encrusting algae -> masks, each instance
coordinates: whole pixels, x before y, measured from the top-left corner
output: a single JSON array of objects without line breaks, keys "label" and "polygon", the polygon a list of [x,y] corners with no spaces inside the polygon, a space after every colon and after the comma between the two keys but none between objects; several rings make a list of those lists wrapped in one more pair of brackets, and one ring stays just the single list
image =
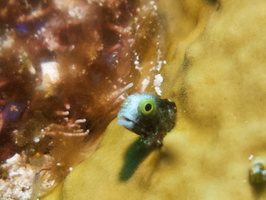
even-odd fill
[{"label": "encrusting algae", "polygon": [[[96,0],[82,1],[45,0],[35,1],[28,0],[16,1],[2,0],[0,7],[0,160],[0,199],[26,199],[38,197],[50,191],[79,163],[95,151],[107,126],[115,117],[127,93],[150,91],[156,90],[160,93],[161,80],[160,71],[165,62],[162,58],[161,44],[162,40],[159,34],[159,26],[156,8],[148,1],[106,0],[100,1]],[[21,169],[15,176],[14,182],[14,169]],[[143,68],[144,61],[148,67]],[[140,6],[145,3],[149,6]]]},{"label": "encrusting algae", "polygon": [[[35,199],[51,190],[79,163],[95,151],[108,124],[115,118],[126,95],[134,92],[155,91],[160,95],[161,91],[160,87],[163,80],[160,71],[165,62],[162,51],[162,39],[159,33],[160,27],[156,6],[153,1],[99,0],[80,1],[46,0],[35,1],[29,0],[16,1],[2,0],[0,7],[0,161],[0,199]],[[18,168],[19,173],[12,173]]]},{"label": "encrusting algae", "polygon": [[[83,1],[68,1],[63,4],[57,0],[53,6],[43,5],[43,18],[50,16],[46,13],[53,12],[46,7],[60,10],[46,27],[50,27],[41,34],[44,38],[51,33],[50,45],[43,47],[33,55],[44,51],[49,58],[56,56],[56,63],[48,65],[64,67],[75,73],[57,73],[63,77],[61,82],[55,77],[41,78],[36,85],[40,91],[35,93],[35,88],[28,89],[24,105],[29,98],[31,103],[40,100],[60,116],[67,114],[65,110],[80,111],[68,119],[72,122],[64,124],[57,114],[52,117],[36,103],[22,118],[24,123],[19,128],[31,127],[19,138],[21,143],[32,147],[21,152],[29,156],[30,162],[36,162],[36,158],[43,154],[53,159],[60,157],[63,148],[74,144],[81,144],[81,137],[74,142],[71,137],[66,139],[66,133],[86,134],[88,127],[95,127],[90,124],[101,109],[94,113],[84,101],[91,97],[94,103],[113,95],[117,97],[110,106],[110,115],[104,112],[103,116],[108,116],[107,120],[103,122],[108,128],[101,127],[100,117],[96,124],[99,129],[98,137],[88,141],[95,145],[88,158],[80,156],[75,164],[83,158],[83,162],[72,168],[74,162],[62,163],[71,149],[70,147],[59,164],[65,164],[65,169],[58,166],[56,171],[64,174],[66,166],[71,166],[70,172],[58,186],[41,200],[106,199],[201,199],[207,200],[218,199],[265,199],[265,167],[266,139],[265,135],[266,71],[266,48],[266,2],[262,0],[254,2],[246,0],[212,0],[182,1],[168,0],[146,1],[128,4],[123,1],[101,1],[83,9],[96,9],[113,16],[117,16],[122,27],[116,25],[117,21],[104,21],[99,24],[105,24],[102,29],[97,26],[90,26],[100,29],[98,34],[89,31],[79,16],[85,12],[75,11],[85,5]],[[109,121],[114,118],[123,99],[123,94],[146,91],[156,93],[175,102],[178,113],[175,127],[163,138],[163,147],[151,149],[146,147],[137,135],[117,124],[118,119],[114,119],[108,126]],[[86,94],[86,88],[97,92],[96,83],[89,87],[89,81],[84,83],[80,77],[87,76],[92,69],[94,76],[90,80],[98,80],[97,67],[112,66],[115,62],[114,70],[99,75],[109,78],[101,84],[97,99],[93,92]],[[22,49],[20,55],[25,55],[16,80],[20,81],[22,75],[28,77],[30,73],[37,73],[30,66],[39,62],[36,55],[34,60],[28,50]],[[28,139],[40,129],[46,133],[43,142],[45,149],[39,149]],[[46,172],[38,170],[33,179],[35,183],[33,197],[37,198],[40,177],[51,173],[49,168]],[[19,32],[32,31],[40,28],[27,24],[33,22],[27,18],[19,19],[32,29],[28,29],[19,26]],[[60,23],[60,16],[69,14],[69,24],[56,29]],[[10,151],[5,154],[6,158],[18,150],[9,137]],[[84,41],[74,35],[80,30],[91,35]],[[103,84],[112,82],[122,76],[124,80],[114,88]],[[129,19],[136,14],[138,20],[150,16],[138,26],[139,21],[132,25]],[[108,39],[102,34],[107,29],[117,40]],[[132,11],[123,22],[121,15],[123,9]],[[132,60],[123,60],[124,50],[131,55]],[[87,153],[78,145],[73,155],[78,152]],[[71,34],[64,38],[63,31],[71,29]],[[8,85],[12,78],[6,78],[1,83]],[[101,46],[101,41],[110,42],[105,48]],[[132,36],[136,36],[132,51],[131,47]],[[102,62],[106,55],[111,65]],[[61,104],[60,109],[52,103],[57,101]],[[7,30],[4,37],[11,37],[11,33]],[[3,50],[12,57],[16,53]],[[2,177],[9,176],[1,168]],[[121,99],[116,96],[118,90],[122,93]],[[90,18],[92,24],[97,24],[97,20]],[[85,66],[85,75],[79,71]],[[121,62],[131,67],[125,69]],[[73,60],[69,64],[66,55]],[[70,87],[74,75],[74,87]],[[71,49],[73,41],[77,48]],[[79,5],[75,10],[73,2]],[[88,119],[83,126],[82,119]],[[39,43],[39,39],[34,39],[34,43]],[[38,108],[40,112],[34,112],[34,108]],[[15,23],[10,19],[9,26]],[[29,150],[34,149],[33,156]],[[104,136],[100,142],[102,131]],[[90,42],[96,45],[90,47]],[[130,27],[135,30],[129,32]],[[14,42],[21,42],[20,38]],[[151,68],[153,73],[149,76]],[[120,12],[114,12],[119,8]]]}]

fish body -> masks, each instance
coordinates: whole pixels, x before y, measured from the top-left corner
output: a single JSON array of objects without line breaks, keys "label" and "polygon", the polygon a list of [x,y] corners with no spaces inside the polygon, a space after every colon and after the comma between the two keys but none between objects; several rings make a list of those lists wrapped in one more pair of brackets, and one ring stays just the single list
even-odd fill
[{"label": "fish body", "polygon": [[126,128],[131,131],[141,136],[141,139],[145,145],[150,146],[154,146],[158,147],[162,146],[163,142],[162,141],[166,134],[175,126],[177,109],[175,103],[167,99],[161,99],[159,96],[148,93],[136,93],[138,94],[129,95],[126,100],[122,108],[118,114],[119,119],[118,123]]}]

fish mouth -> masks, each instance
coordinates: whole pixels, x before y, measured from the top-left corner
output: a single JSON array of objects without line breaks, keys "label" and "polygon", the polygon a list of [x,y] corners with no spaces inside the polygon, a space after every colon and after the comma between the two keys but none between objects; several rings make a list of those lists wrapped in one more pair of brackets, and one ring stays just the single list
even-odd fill
[{"label": "fish mouth", "polygon": [[124,120],[135,123],[136,122],[132,119],[128,118],[124,116],[121,116],[120,119]]},{"label": "fish mouth", "polygon": [[118,124],[123,126],[128,129],[132,129],[135,125],[136,122],[133,120],[124,116],[120,116],[119,118],[121,119],[118,120]]}]

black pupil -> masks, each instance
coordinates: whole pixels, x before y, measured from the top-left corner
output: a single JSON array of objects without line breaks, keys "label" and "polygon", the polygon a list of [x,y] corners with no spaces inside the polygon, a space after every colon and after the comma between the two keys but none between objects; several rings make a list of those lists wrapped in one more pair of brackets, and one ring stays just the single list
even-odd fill
[{"label": "black pupil", "polygon": [[145,105],[145,111],[150,111],[152,109],[152,105],[148,103],[148,104]]}]

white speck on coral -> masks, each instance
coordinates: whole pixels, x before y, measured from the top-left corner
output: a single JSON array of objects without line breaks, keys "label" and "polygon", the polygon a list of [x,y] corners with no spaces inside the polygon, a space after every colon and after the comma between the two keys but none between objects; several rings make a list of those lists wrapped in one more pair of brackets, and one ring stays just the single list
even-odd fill
[{"label": "white speck on coral", "polygon": [[58,63],[54,61],[49,61],[51,62],[45,62],[41,63],[41,67],[43,76],[43,85],[49,84],[51,81],[51,83],[55,83],[60,79],[59,74],[58,67]]},{"label": "white speck on coral", "polygon": [[86,9],[83,9],[85,8],[80,6],[77,6],[73,7],[74,8],[68,10],[69,17],[70,16],[73,18],[79,19],[83,19],[85,17],[86,13]]},{"label": "white speck on coral", "polygon": [[41,140],[37,137],[34,137],[33,140],[36,144],[37,143]]},{"label": "white speck on coral", "polygon": [[118,82],[121,83],[123,82],[123,79],[122,78],[118,78]]},{"label": "white speck on coral", "polygon": [[3,39],[3,43],[1,40],[2,45],[0,45],[1,46],[4,48],[11,48],[13,45],[14,41],[13,37],[12,37],[8,35],[7,38],[6,37],[4,41]]},{"label": "white speck on coral", "polygon": [[76,65],[72,64],[74,65],[71,65],[70,69],[72,70],[76,70]]},{"label": "white speck on coral", "polygon": [[155,87],[156,94],[157,93],[160,97],[162,95],[162,91],[160,87]]},{"label": "white speck on coral", "polygon": [[135,70],[136,69],[140,71],[142,70],[142,67],[138,66],[135,66]]},{"label": "white speck on coral", "polygon": [[144,92],[150,82],[150,77],[145,78],[142,82],[142,84],[141,91]]},{"label": "white speck on coral", "polygon": [[155,88],[156,93],[160,96],[162,95],[162,91],[160,87],[163,81],[163,78],[161,74],[156,74],[158,75],[155,75],[154,83],[153,84]]},{"label": "white speck on coral", "polygon": [[78,124],[81,123],[85,123],[86,121],[86,119],[79,119],[74,122]]},{"label": "white speck on coral", "polygon": [[142,69],[143,68],[139,66],[140,62],[139,61],[139,56],[137,52],[134,52],[135,58],[134,65],[135,63],[135,69],[139,70],[140,72]]},{"label": "white speck on coral", "polygon": [[70,108],[70,104],[66,103],[68,104],[64,104],[65,108],[69,110]]},{"label": "white speck on coral", "polygon": [[254,158],[254,155],[250,155],[248,159],[251,160]]},{"label": "white speck on coral", "polygon": [[138,59],[137,61],[136,59],[134,62],[135,65],[138,65],[139,63]]},{"label": "white speck on coral", "polygon": [[10,172],[9,175],[10,177],[14,177],[19,175],[19,173],[17,172]]},{"label": "white speck on coral", "polygon": [[155,88],[157,86],[161,86],[162,81],[163,83],[163,78],[161,74],[157,74],[156,76],[155,74],[154,84]]}]

